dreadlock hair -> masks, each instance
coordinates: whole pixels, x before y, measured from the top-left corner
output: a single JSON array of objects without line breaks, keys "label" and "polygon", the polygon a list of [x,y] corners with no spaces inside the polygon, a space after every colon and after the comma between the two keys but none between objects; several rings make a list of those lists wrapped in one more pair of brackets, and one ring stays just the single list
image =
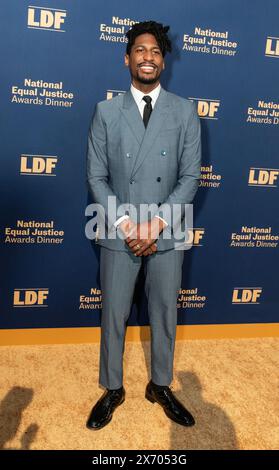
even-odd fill
[{"label": "dreadlock hair", "polygon": [[128,37],[128,42],[126,48],[126,53],[130,56],[131,48],[135,42],[136,37],[142,34],[147,33],[154,35],[164,58],[166,52],[171,52],[172,48],[171,42],[167,34],[170,27],[168,26],[164,26],[160,23],[151,20],[149,21],[140,22],[134,24],[130,30],[126,34],[127,39]]}]

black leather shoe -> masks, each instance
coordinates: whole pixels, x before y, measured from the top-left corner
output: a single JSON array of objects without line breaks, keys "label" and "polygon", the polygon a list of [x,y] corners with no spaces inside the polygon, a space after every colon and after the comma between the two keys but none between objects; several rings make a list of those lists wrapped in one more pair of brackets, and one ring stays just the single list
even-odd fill
[{"label": "black leather shoe", "polygon": [[100,429],[107,425],[111,420],[115,409],[124,402],[125,398],[125,391],[123,387],[117,390],[111,390],[107,389],[96,403],[93,408],[86,424],[87,428],[91,429],[96,430]]},{"label": "black leather shoe", "polygon": [[150,380],[146,388],[145,398],[152,402],[152,403],[156,402],[161,405],[164,410],[165,414],[172,420],[181,425],[186,426],[192,426],[195,424],[195,420],[191,414],[173,394],[171,390],[168,386],[157,386]]}]

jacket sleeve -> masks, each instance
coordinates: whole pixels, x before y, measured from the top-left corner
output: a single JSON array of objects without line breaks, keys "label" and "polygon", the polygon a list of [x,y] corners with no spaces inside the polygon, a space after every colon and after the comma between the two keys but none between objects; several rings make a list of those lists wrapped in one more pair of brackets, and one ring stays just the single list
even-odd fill
[{"label": "jacket sleeve", "polygon": [[191,204],[193,201],[197,191],[200,177],[201,157],[201,132],[200,119],[197,113],[196,107],[194,103],[192,103],[192,109],[185,132],[183,151],[180,159],[177,183],[172,192],[160,207],[156,214],[164,218],[169,225],[163,230],[168,230],[170,233],[175,231],[176,227],[180,224],[185,215],[185,204]]},{"label": "jacket sleeve", "polygon": [[[107,154],[107,147],[106,126],[102,118],[99,104],[97,104],[90,126],[88,137],[87,160],[87,184],[93,200],[93,202],[99,204],[104,209],[105,221],[108,231],[115,230],[114,223],[120,217],[126,214],[126,213],[123,207],[118,207],[122,204],[114,193],[109,184],[109,174]],[[109,211],[108,209],[109,197],[111,197],[114,202],[115,210]]]}]

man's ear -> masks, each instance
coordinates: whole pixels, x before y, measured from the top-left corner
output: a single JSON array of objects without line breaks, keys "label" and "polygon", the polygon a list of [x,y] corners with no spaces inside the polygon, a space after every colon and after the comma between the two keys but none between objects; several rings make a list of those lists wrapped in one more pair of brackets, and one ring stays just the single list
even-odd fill
[{"label": "man's ear", "polygon": [[125,61],[125,65],[128,66],[129,66],[129,55],[127,54],[125,54],[124,61]]}]

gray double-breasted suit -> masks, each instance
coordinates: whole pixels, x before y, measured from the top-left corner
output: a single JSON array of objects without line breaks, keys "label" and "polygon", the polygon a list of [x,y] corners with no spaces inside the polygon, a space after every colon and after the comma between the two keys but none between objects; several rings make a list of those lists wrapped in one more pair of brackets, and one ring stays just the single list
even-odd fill
[{"label": "gray double-breasted suit", "polygon": [[[145,290],[148,301],[148,311],[151,329],[151,366],[152,380],[159,385],[167,385],[171,382],[173,374],[173,360],[177,315],[176,302],[181,279],[184,251],[175,249],[176,229],[184,216],[184,205],[192,203],[197,190],[200,176],[201,154],[201,139],[200,124],[195,105],[190,101],[168,92],[162,87],[146,129],[135,101],[130,90],[109,100],[98,103],[89,129],[87,163],[87,182],[93,201],[103,207],[103,224],[100,216],[101,235],[97,242],[101,246],[100,269],[100,276],[103,299],[100,365],[100,383],[107,388],[120,388],[123,380],[122,364],[124,348],[126,322],[129,316],[135,284],[142,263],[144,263],[145,281]],[[146,257],[135,257],[114,226],[117,219],[128,213],[137,223],[159,214],[169,224],[158,237],[156,253]],[[141,204],[155,204],[148,214],[144,210],[136,221],[133,212],[127,211],[130,203],[138,212]],[[114,200],[115,211],[108,209],[108,199]],[[172,210],[179,205],[183,209],[178,211]]]}]

